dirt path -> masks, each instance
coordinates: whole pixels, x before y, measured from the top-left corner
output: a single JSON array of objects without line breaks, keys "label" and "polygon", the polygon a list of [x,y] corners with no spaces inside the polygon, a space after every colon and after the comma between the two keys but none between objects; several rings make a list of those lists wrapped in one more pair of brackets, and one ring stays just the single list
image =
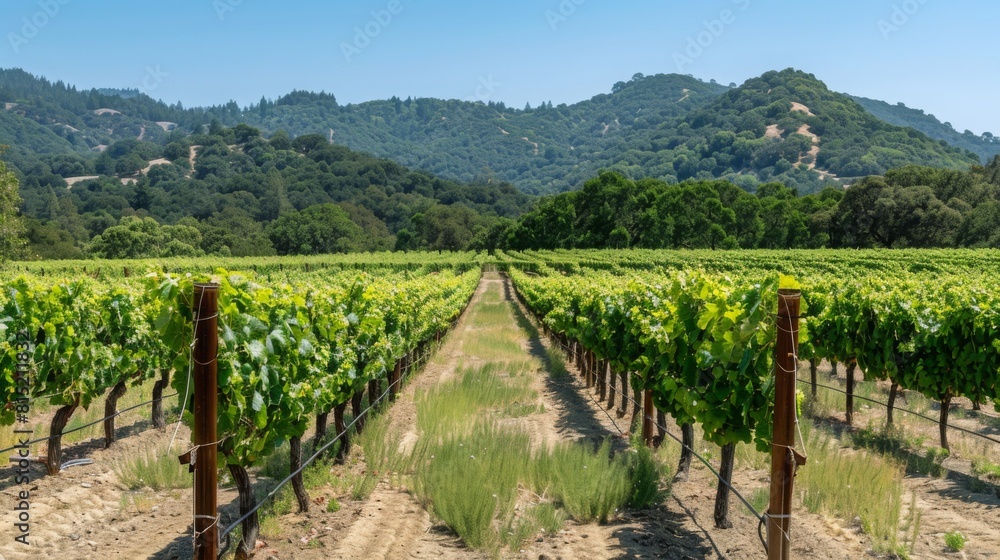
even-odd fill
[{"label": "dirt path", "polygon": [[189,155],[190,175],[193,176],[195,172],[195,166],[198,152],[202,146],[189,146]]},{"label": "dirt path", "polygon": [[[326,558],[362,559],[445,558],[484,558],[481,554],[467,549],[442,525],[434,523],[423,509],[405,492],[380,484],[364,507],[360,516]],[[521,347],[526,351],[534,375],[533,386],[544,411],[517,419],[514,423],[528,431],[534,444],[542,446],[558,441],[587,439],[600,440],[613,435],[598,419],[595,411],[587,405],[586,397],[578,393],[571,377],[556,382],[549,376],[544,358],[545,349],[535,329],[512,304],[508,328],[518,333]],[[426,370],[411,382],[390,411],[392,422],[390,431],[397,430],[403,433],[401,448],[412,448],[418,436],[416,429],[416,410],[413,399],[416,391],[453,379],[460,367],[483,364],[489,357],[464,353],[463,347],[478,336],[478,330],[471,324],[470,317],[488,289],[500,290],[509,304],[514,300],[509,282],[495,274],[486,274],[467,312]],[[631,534],[631,527],[619,524],[600,526],[595,524],[583,525],[568,522],[560,534],[541,537],[515,557],[583,559],[618,558],[624,553],[619,535]],[[627,552],[649,558],[655,557],[654,550],[636,541]]]},{"label": "dirt path", "polygon": [[[479,554],[465,548],[460,541],[443,527],[435,525],[426,511],[403,489],[392,488],[383,480],[370,496],[357,519],[346,531],[329,555],[315,558],[342,558],[346,560],[430,558],[458,559],[467,558],[482,558]],[[468,311],[448,336],[436,355],[422,372],[412,378],[390,410],[390,433],[403,433],[400,446],[404,450],[410,451],[417,440],[415,392],[452,379],[458,368],[468,357],[462,351],[463,342],[476,334],[471,326]],[[469,306],[471,311],[478,305],[489,285],[488,280],[480,284]]]}]

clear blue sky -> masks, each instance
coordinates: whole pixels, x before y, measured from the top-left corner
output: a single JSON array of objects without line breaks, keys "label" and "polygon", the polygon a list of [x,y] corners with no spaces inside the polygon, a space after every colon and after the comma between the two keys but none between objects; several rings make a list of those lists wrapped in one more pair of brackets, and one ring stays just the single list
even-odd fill
[{"label": "clear blue sky", "polygon": [[[244,105],[299,89],[333,92],[343,104],[400,95],[502,101],[516,107],[548,101],[572,103],[606,91],[636,73],[688,73],[702,79],[738,83],[772,69],[793,67],[812,73],[836,90],[921,108],[962,130],[1000,132],[1000,110],[995,106],[1000,85],[1000,56],[995,39],[1000,3],[993,0],[950,1],[938,0],[508,0],[504,1],[436,0],[5,0],[0,67],[16,67],[83,87],[139,87],[157,98],[190,106],[223,103],[232,99]],[[44,25],[25,28],[23,17]],[[685,51],[700,38],[703,46]]]}]

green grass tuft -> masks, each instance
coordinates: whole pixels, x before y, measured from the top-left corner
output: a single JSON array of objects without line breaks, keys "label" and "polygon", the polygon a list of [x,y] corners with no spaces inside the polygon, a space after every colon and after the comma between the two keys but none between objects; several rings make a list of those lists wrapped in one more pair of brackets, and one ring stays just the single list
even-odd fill
[{"label": "green grass tuft", "polygon": [[147,449],[139,453],[128,457],[116,463],[113,468],[120,482],[130,490],[137,490],[148,488],[156,491],[172,489],[188,488],[192,486],[192,478],[186,466],[180,464],[177,460],[177,452],[171,452],[164,449],[160,450]]},{"label": "green grass tuft", "polygon": [[901,511],[904,468],[899,461],[865,451],[845,452],[832,436],[813,428],[810,423],[802,423],[809,463],[797,473],[796,482],[797,494],[801,494],[803,506],[813,513],[824,512],[846,519],[860,518],[863,530],[871,536],[876,551],[894,551],[898,549],[898,536]]},{"label": "green grass tuft", "polygon": [[944,534],[945,545],[951,550],[957,552],[963,550],[967,544],[968,540],[961,532],[955,531]]}]

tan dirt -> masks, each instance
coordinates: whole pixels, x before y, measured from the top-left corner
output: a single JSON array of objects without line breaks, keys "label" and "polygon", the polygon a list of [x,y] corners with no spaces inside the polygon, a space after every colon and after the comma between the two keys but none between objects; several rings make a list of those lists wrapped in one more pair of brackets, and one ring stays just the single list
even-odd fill
[{"label": "tan dirt", "polygon": [[796,102],[792,102],[792,107],[791,111],[797,111],[805,113],[808,116],[815,116],[808,107],[803,104]]},{"label": "tan dirt", "polygon": [[[820,143],[820,137],[812,132],[810,126],[803,124],[796,132],[796,133],[810,138],[812,142],[812,146],[808,154],[808,155],[812,157],[812,161],[808,165],[809,169],[812,170],[816,168],[816,157],[818,156],[820,149],[819,145]],[[804,156],[800,158],[799,163],[802,163]]]},{"label": "tan dirt", "polygon": [[85,181],[99,179],[99,176],[81,176],[77,177],[70,177],[64,178],[67,184],[68,188],[70,188],[76,184]]},{"label": "tan dirt", "polygon": [[169,165],[172,163],[170,160],[163,158],[159,158],[151,161],[149,163],[141,172],[142,175],[148,174],[153,166],[162,165]]},{"label": "tan dirt", "polygon": [[[165,449],[176,425],[171,425],[165,430],[148,429],[147,420],[119,428],[119,440],[109,449],[104,449],[102,438],[64,447],[64,461],[77,458],[91,458],[93,464],[68,468],[50,477],[40,464],[31,466],[30,504],[31,520],[29,547],[14,541],[15,534],[10,515],[15,505],[15,493],[25,488],[13,485],[13,479],[6,479],[0,486],[0,509],[8,518],[0,526],[0,559],[75,559],[92,560],[148,558],[169,559],[190,556],[191,496],[191,490],[149,492],[141,512],[127,499],[129,492],[118,480],[113,468],[116,463],[133,454]],[[219,504],[229,504],[235,497],[233,490],[220,490]],[[189,446],[189,431],[182,426],[177,440],[181,447]],[[44,450],[44,443],[33,446],[36,455]]]},{"label": "tan dirt", "polygon": [[193,175],[195,171],[195,164],[198,152],[202,146],[190,146],[189,151],[190,175]]}]

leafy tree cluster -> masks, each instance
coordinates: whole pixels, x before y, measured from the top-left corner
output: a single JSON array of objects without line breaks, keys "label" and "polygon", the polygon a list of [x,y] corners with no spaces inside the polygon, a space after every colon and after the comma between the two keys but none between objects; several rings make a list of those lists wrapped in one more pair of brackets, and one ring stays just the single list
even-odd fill
[{"label": "leafy tree cluster", "polygon": [[[337,142],[445,176],[469,181],[485,175],[512,182],[530,193],[549,193],[575,189],[601,169],[615,170],[629,177],[654,177],[671,183],[691,179],[725,178],[751,190],[763,182],[778,181],[804,192],[818,191],[835,177],[856,178],[913,163],[960,169],[980,161],[974,155],[933,140],[917,132],[880,121],[847,96],[832,92],[810,74],[790,70],[768,73],[733,89],[683,76],[637,76],[615,85],[612,93],[572,105],[553,106],[544,102],[534,109],[513,110],[500,104],[428,99],[389,100],[342,106],[331,100],[300,94],[267,110],[264,119],[253,108],[245,114],[246,121],[268,131],[282,127],[299,134],[303,123],[315,118],[313,128],[332,133]],[[813,138],[799,133],[804,128],[819,136],[820,152],[813,161]],[[807,106],[815,116],[794,109],[793,102]],[[768,126],[777,126],[778,139],[768,135]]]},{"label": "leafy tree cluster", "polygon": [[1000,156],[996,156],[986,167],[975,166],[968,172],[911,166],[890,171],[883,176],[869,177],[848,189],[840,205],[840,219],[843,234],[841,245],[849,247],[951,247],[1000,248]]},{"label": "leafy tree cluster", "polygon": [[596,248],[625,248],[632,247],[682,249],[709,248],[713,249],[823,247],[830,243],[831,219],[844,191],[831,187],[818,193],[803,196],[779,183],[762,184],[754,195],[727,181],[715,180],[689,180],[675,185],[655,179],[631,180],[610,170],[587,182],[581,190],[542,199],[537,206],[501,235],[500,247],[517,249]]},{"label": "leafy tree cluster", "polygon": [[927,167],[909,166],[889,171],[885,175],[868,177],[846,190],[832,187],[804,196],[780,183],[761,184],[754,195],[724,180],[689,180],[675,185],[650,178],[634,182],[615,172],[604,172],[586,183],[581,190],[545,198],[519,220],[493,232],[493,247],[519,249],[594,248],[755,248],[888,247],[1000,247],[1000,155],[985,167],[976,166],[967,172]]},{"label": "leafy tree cluster", "polygon": [[117,225],[109,227],[92,239],[89,248],[92,255],[100,258],[117,259],[192,256],[199,256],[204,253],[199,249],[201,241],[201,234],[197,228],[189,225],[163,226],[150,217],[125,216]]}]

